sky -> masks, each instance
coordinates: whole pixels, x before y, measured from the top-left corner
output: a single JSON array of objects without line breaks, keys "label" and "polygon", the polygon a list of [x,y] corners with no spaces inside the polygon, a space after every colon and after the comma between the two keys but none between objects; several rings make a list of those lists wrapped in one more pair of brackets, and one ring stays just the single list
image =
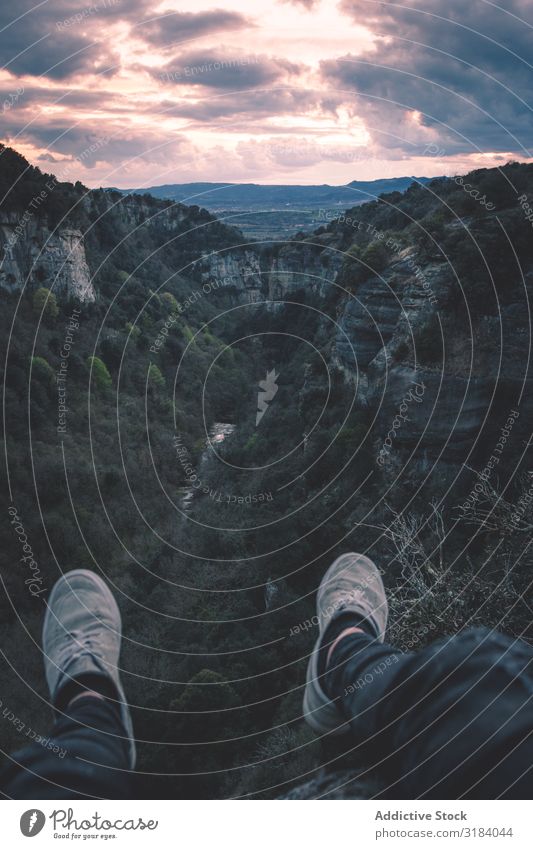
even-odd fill
[{"label": "sky", "polygon": [[336,184],[387,177],[449,175],[514,160],[529,160],[532,154],[533,0],[507,0],[501,6],[489,0],[403,0],[394,3],[369,0],[135,0],[3,0],[0,12],[0,138],[44,170],[93,187],[102,185],[126,188],[199,181],[304,184]]}]

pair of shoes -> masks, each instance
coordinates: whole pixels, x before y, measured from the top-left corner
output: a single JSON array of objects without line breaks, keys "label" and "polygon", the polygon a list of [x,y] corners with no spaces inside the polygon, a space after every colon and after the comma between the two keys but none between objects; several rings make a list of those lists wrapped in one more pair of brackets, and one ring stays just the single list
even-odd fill
[{"label": "pair of shoes", "polygon": [[[66,574],[55,584],[49,599],[43,629],[43,643],[46,676],[53,704],[57,703],[58,694],[68,682],[90,674],[103,675],[111,681],[116,691],[122,723],[129,746],[130,769],[134,768],[136,755],[131,718],[118,671],[121,637],[121,618],[114,596],[101,578],[89,570],[75,570]],[[342,734],[350,729],[342,714],[320,686],[319,656],[325,631],[336,616],[350,612],[370,626],[379,641],[383,643],[388,614],[388,606],[381,577],[375,565],[364,555],[350,553],[337,558],[322,579],[317,596],[317,610],[319,625],[319,635],[309,661],[303,704],[305,721],[319,734]]]},{"label": "pair of shoes", "polygon": [[319,635],[308,663],[306,684],[303,702],[304,718],[314,731],[320,734],[329,734],[336,735],[348,732],[350,728],[342,713],[324,691],[320,683],[319,660],[323,636],[330,623],[340,614],[353,613],[360,621],[364,619],[372,629],[378,641],[383,643],[388,615],[388,606],[382,580],[379,571],[369,558],[361,554],[349,553],[338,557],[325,574],[320,584],[317,596],[317,613],[319,628]]},{"label": "pair of shoes", "polygon": [[103,676],[110,680],[116,693],[116,700],[128,745],[130,770],[135,767],[136,753],[131,717],[120,679],[118,668],[121,640],[121,617],[115,598],[104,581],[92,571],[78,569],[65,574],[55,583],[49,598],[43,626],[43,645],[45,672],[52,703],[57,705],[59,692],[71,681],[87,675]]}]

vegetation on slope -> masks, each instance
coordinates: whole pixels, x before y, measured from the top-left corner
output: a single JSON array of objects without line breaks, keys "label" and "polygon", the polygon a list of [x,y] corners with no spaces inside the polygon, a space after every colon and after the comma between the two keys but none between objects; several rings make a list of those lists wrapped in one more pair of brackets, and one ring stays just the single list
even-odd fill
[{"label": "vegetation on slope", "polygon": [[[133,711],[139,746],[139,794],[146,797],[278,796],[298,779],[312,777],[324,763],[365,767],[336,747],[316,740],[300,718],[307,657],[316,637],[314,598],[317,583],[333,556],[348,549],[368,550],[382,567],[391,599],[391,639],[407,650],[471,624],[484,624],[527,636],[530,554],[523,552],[532,503],[520,501],[527,489],[527,455],[518,465],[512,452],[493,493],[489,484],[466,521],[457,522],[456,502],[431,505],[439,481],[422,488],[416,475],[391,489],[375,462],[374,409],[361,403],[342,370],[331,360],[332,340],[327,319],[337,317],[348,295],[335,289],[324,300],[302,287],[283,308],[242,306],[227,291],[194,298],[185,312],[176,315],[176,306],[201,287],[194,261],[202,252],[231,246],[236,234],[203,211],[145,198],[132,199],[61,183],[39,210],[50,226],[66,221],[82,229],[98,296],[95,304],[76,305],[41,292],[1,293],[0,338],[7,354],[5,439],[11,494],[47,591],[60,573],[79,566],[101,571],[115,589],[124,618],[123,680]],[[487,295],[486,271],[453,214],[467,218],[492,272],[501,302],[512,306],[519,280],[497,217],[513,235],[513,246],[526,273],[532,268],[531,229],[502,176],[490,170],[469,177],[495,204],[491,213],[450,181],[439,181],[356,208],[345,215],[372,225],[364,232],[339,219],[298,242],[312,242],[320,253],[328,242],[347,254],[341,279],[355,295],[370,272],[360,272],[360,257],[378,274],[396,259],[397,249],[384,256],[378,231],[417,251],[418,264],[431,264],[441,248],[452,258],[474,316],[494,316],[494,304]],[[7,513],[1,526],[4,592],[0,604],[4,706],[43,735],[50,725],[39,645],[43,600],[29,591],[19,542]],[[0,154],[0,179],[5,209],[21,214],[48,178],[11,151]],[[234,435],[214,447],[223,462],[203,457],[206,427],[217,421],[236,423]],[[258,384],[272,368],[278,373],[278,390],[258,428],[255,423]],[[468,333],[464,312],[451,302],[442,318],[455,340]],[[66,414],[59,424],[58,379],[67,334],[71,337],[66,376]],[[533,191],[532,169],[512,164],[503,170],[520,191]],[[202,484],[185,517],[179,492],[192,481],[185,459]],[[24,742],[14,725],[2,719],[3,748],[14,749]],[[426,361],[439,368],[431,327],[420,340]],[[409,363],[415,353],[408,347],[394,356]],[[513,507],[521,510],[519,523],[511,521]],[[472,482],[460,482],[465,495]],[[505,503],[497,496],[506,485]]]}]

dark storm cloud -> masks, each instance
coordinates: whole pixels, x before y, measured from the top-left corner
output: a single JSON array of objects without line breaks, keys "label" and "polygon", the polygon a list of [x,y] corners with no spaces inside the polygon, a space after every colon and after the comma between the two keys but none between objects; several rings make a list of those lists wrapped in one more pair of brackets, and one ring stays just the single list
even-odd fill
[{"label": "dark storm cloud", "polygon": [[300,73],[300,67],[287,60],[263,55],[248,55],[240,53],[217,50],[198,50],[184,53],[156,71],[150,70],[152,76],[162,82],[179,85],[195,85],[218,89],[251,88],[270,84],[289,75],[296,75]]},{"label": "dark storm cloud", "polygon": [[161,11],[155,18],[149,19],[135,27],[132,34],[159,48],[167,47],[206,35],[226,31],[230,32],[254,26],[253,22],[239,13],[218,9],[194,13],[169,11]]},{"label": "dark storm cloud", "polygon": [[[406,109],[422,112],[421,125],[436,128],[448,153],[475,148],[524,152],[522,147],[531,143],[532,117],[527,105],[533,85],[533,73],[527,62],[533,52],[532,28],[517,18],[532,18],[530,0],[509,0],[504,11],[480,0],[449,0],[446,4],[433,0],[420,5],[408,0],[399,5],[394,3],[381,4],[370,0],[344,0],[341,9],[359,23],[363,22],[377,34],[386,37],[377,41],[374,49],[356,57],[350,55],[321,63],[323,79],[328,83],[354,92],[354,99],[368,122],[380,128],[405,120]],[[396,108],[387,100],[399,104]]]},{"label": "dark storm cloud", "polygon": [[264,91],[258,90],[248,92],[244,91],[225,96],[207,97],[195,103],[181,103],[173,105],[170,101],[159,105],[166,113],[204,123],[216,122],[220,125],[224,122],[224,129],[242,132],[243,128],[237,124],[239,118],[245,119],[245,127],[250,128],[250,120],[257,121],[276,115],[304,114],[320,106],[320,97],[311,91],[278,89]]},{"label": "dark storm cloud", "polygon": [[[93,90],[69,89],[59,85],[51,91],[48,87],[28,85],[26,81],[23,93],[16,105],[16,111],[29,109],[33,110],[28,117],[28,121],[35,117],[35,110],[38,106],[55,104],[72,109],[111,109],[115,110],[121,108],[121,100],[117,100],[113,93],[99,90]],[[19,84],[14,78],[0,82],[0,99],[16,89]],[[125,103],[123,108],[128,108]]]},{"label": "dark storm cloud", "polygon": [[0,65],[16,75],[42,75],[58,80],[65,79],[77,73],[111,73],[118,60],[111,47],[106,41],[106,26],[124,18],[130,21],[142,18],[149,8],[149,0],[64,0],[36,4],[34,0],[20,0],[16,3],[3,3],[0,7]]},{"label": "dark storm cloud", "polygon": [[[32,124],[28,125],[16,115],[10,115],[5,124],[3,137],[16,147],[16,140],[18,136],[22,136],[26,142],[30,142],[40,148],[47,148],[50,155],[59,154],[75,157],[92,147],[98,148],[91,153],[97,154],[97,149],[104,146],[94,144],[99,140],[110,138],[111,129],[108,125],[100,132],[86,126],[74,126],[64,119],[35,120]],[[87,154],[87,161],[94,161],[96,156]]]},{"label": "dark storm cloud", "polygon": [[18,134],[22,133],[24,139],[41,148],[48,149],[39,157],[45,171],[49,168],[45,163],[54,164],[53,172],[59,174],[69,169],[67,179],[77,179],[81,168],[90,170],[99,162],[107,163],[110,168],[132,160],[137,157],[152,163],[164,163],[169,151],[174,152],[187,142],[181,134],[174,134],[168,138],[162,138],[158,131],[149,132],[145,129],[125,128],[117,122],[108,121],[104,126],[95,128],[94,123],[88,121],[75,127],[63,119],[37,121],[27,127],[14,116],[9,115],[3,139],[7,144],[16,148]]}]

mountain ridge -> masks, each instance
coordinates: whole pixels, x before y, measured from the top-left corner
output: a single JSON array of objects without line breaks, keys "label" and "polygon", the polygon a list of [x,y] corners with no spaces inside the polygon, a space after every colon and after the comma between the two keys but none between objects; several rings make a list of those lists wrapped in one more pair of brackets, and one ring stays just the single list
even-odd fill
[{"label": "mountain ridge", "polygon": [[[221,182],[205,182],[169,183],[148,187],[143,189],[137,188],[121,190],[111,186],[108,189],[128,194],[149,194],[160,199],[183,200],[188,198],[192,200],[198,194],[205,195],[212,191],[217,193],[217,200],[211,203],[209,197],[203,199],[203,204],[207,209],[216,208],[231,208],[246,201],[250,205],[256,205],[275,200],[279,202],[299,204],[303,203],[314,204],[327,201],[339,204],[349,202],[347,195],[349,190],[359,192],[368,199],[373,199],[386,192],[406,190],[413,182],[424,184],[436,178],[407,176],[394,178],[384,178],[368,181],[354,180],[342,185],[320,184],[311,184],[307,185],[275,183],[269,184]],[[219,203],[221,193],[225,204]],[[293,200],[287,200],[289,195],[293,195]]]},{"label": "mountain ridge", "polygon": [[146,195],[162,200],[170,200],[190,205],[197,203],[212,213],[225,218],[231,215],[231,224],[239,227],[246,236],[258,241],[297,232],[310,232],[317,227],[318,220],[315,213],[343,210],[347,207],[373,200],[385,193],[406,191],[413,184],[424,185],[434,178],[408,176],[367,181],[354,180],[344,185],[336,186],[327,184],[315,185],[299,185],[240,183],[218,183],[204,182],[165,184],[141,190],[115,190],[131,196]]}]

